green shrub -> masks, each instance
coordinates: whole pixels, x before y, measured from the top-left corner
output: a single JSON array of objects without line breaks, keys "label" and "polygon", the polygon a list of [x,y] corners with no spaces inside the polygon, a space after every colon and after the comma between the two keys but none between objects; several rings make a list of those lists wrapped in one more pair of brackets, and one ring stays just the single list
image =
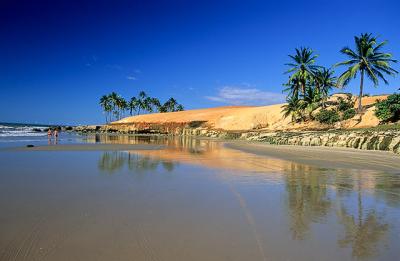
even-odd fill
[{"label": "green shrub", "polygon": [[331,124],[332,124],[339,121],[340,119],[340,117],[337,111],[331,110],[326,110],[324,109],[322,110],[316,114],[316,118],[320,123]]},{"label": "green shrub", "polygon": [[352,99],[351,95],[347,95],[347,98],[345,99],[341,97],[338,98],[338,103],[337,107],[338,111],[343,112],[352,108],[354,108],[354,101]]},{"label": "green shrub", "polygon": [[350,108],[343,112],[342,119],[343,120],[345,120],[353,118],[356,114],[356,110],[354,108]]},{"label": "green shrub", "polygon": [[400,94],[393,94],[387,97],[387,99],[383,101],[379,101],[376,103],[376,107],[375,114],[381,121],[386,122],[395,122],[399,120],[400,120]]}]

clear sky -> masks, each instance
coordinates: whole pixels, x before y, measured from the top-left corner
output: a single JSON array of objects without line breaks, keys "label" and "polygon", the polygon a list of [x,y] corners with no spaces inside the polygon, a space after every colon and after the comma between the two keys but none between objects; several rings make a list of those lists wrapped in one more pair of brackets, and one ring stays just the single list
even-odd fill
[{"label": "clear sky", "polygon": [[[385,50],[394,54],[395,58],[400,59],[400,4],[398,0],[296,1],[204,1],[115,1],[84,1],[0,0],[0,121],[79,124],[90,123],[101,123],[104,119],[98,104],[99,96],[115,91],[128,98],[142,90],[163,100],[173,96],[188,109],[218,106],[229,104],[269,104],[283,101],[282,85],[287,79],[284,63],[289,61],[287,55],[294,52],[294,48],[302,46],[311,47],[319,55],[318,63],[329,67],[345,58],[338,51],[346,45],[353,47],[353,37],[363,32],[370,32],[380,36],[380,40],[390,40]],[[377,89],[367,82],[366,93],[392,93],[400,87],[399,77],[389,78],[390,84],[386,87],[383,82]],[[356,92],[360,81],[354,80],[347,91]],[[398,63],[394,68],[400,70]]]}]

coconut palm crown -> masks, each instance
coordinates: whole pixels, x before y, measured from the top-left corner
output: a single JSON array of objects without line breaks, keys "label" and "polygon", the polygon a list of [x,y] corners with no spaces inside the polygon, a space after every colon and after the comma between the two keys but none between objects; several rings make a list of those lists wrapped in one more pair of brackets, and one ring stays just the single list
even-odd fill
[{"label": "coconut palm crown", "polygon": [[325,107],[325,103],[328,98],[329,94],[329,91],[333,88],[337,86],[337,79],[334,75],[335,72],[331,69],[329,69],[322,67],[315,72],[314,79],[315,87],[321,99],[321,103],[322,107]]},{"label": "coconut palm crown", "polygon": [[360,89],[358,101],[358,111],[362,112],[362,106],[361,99],[363,95],[364,79],[365,74],[377,87],[380,79],[386,84],[389,82],[385,79],[384,74],[394,76],[398,73],[395,69],[391,68],[391,63],[396,63],[397,60],[392,59],[392,54],[382,52],[383,45],[386,45],[387,41],[377,43],[377,37],[376,37],[369,33],[365,33],[354,37],[355,45],[355,51],[347,47],[342,48],[340,52],[348,57],[350,59],[337,64],[334,66],[348,66],[347,70],[339,76],[337,84],[339,88],[345,86],[353,79],[356,78],[359,73],[360,77]]},{"label": "coconut palm crown", "polygon": [[296,53],[295,55],[289,55],[292,61],[291,63],[284,64],[291,68],[284,73],[292,73],[289,79],[289,84],[291,84],[295,78],[298,81],[301,87],[301,92],[304,94],[306,90],[306,86],[307,82],[313,77],[316,70],[321,67],[315,64],[315,60],[318,56],[314,54],[313,50],[309,48],[302,47],[299,49],[297,48],[295,49]]}]

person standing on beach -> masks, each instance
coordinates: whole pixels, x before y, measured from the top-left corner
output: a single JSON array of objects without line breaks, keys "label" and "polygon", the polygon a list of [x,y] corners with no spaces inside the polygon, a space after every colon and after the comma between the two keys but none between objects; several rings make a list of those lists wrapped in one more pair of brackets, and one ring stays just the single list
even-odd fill
[{"label": "person standing on beach", "polygon": [[53,135],[54,133],[54,145],[57,145],[58,143],[58,138],[59,134],[57,129],[55,129]]},{"label": "person standing on beach", "polygon": [[47,133],[48,139],[48,145],[52,144],[51,143],[52,134],[52,130],[49,128]]}]

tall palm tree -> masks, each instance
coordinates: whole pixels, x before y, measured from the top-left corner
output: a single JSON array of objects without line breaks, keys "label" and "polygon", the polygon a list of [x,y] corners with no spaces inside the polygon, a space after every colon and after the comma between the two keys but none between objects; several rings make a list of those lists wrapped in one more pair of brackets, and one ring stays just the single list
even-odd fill
[{"label": "tall palm tree", "polygon": [[110,96],[109,97],[111,106],[112,115],[113,114],[116,119],[118,116],[117,106],[118,100],[119,97],[117,93],[113,92],[112,93],[108,95]]},{"label": "tall palm tree", "polygon": [[151,113],[152,111],[153,113],[153,105],[152,107],[153,103],[152,105],[153,99],[150,97],[146,97],[143,101],[142,108],[146,111]]},{"label": "tall palm tree", "polygon": [[105,114],[106,122],[107,124],[109,121],[109,115],[112,109],[112,107],[110,99],[108,95],[104,95],[100,98],[100,102],[99,103],[103,110]]},{"label": "tall palm tree", "polygon": [[159,106],[161,107],[158,108],[158,112],[161,113],[169,112],[168,111],[168,109],[165,103]]},{"label": "tall palm tree", "polygon": [[288,83],[284,84],[287,88],[282,91],[284,92],[288,92],[288,97],[294,97],[299,98],[299,94],[301,91],[301,82],[298,77],[295,77],[291,79],[290,78]]},{"label": "tall palm tree", "polygon": [[159,111],[159,109],[161,105],[161,104],[158,98],[152,97],[149,101],[151,109],[151,112]]},{"label": "tall palm tree", "polygon": [[139,92],[139,96],[138,94],[139,99],[144,100],[147,96],[147,94],[143,91]]},{"label": "tall palm tree", "polygon": [[322,107],[325,107],[325,101],[327,100],[329,92],[331,89],[337,86],[337,79],[334,75],[334,71],[331,69],[329,69],[322,67],[315,72],[314,75],[315,88],[316,88],[319,94],[321,99],[321,103]]},{"label": "tall palm tree", "polygon": [[291,68],[285,73],[293,73],[289,78],[289,85],[296,78],[301,88],[301,92],[304,94],[306,90],[307,81],[308,81],[313,77],[314,73],[321,66],[315,65],[315,60],[318,56],[314,54],[313,49],[301,47],[300,49],[296,49],[296,55],[289,55],[292,61],[291,63],[284,64]]},{"label": "tall palm tree", "polygon": [[118,119],[121,119],[123,117],[124,113],[128,108],[128,104],[126,100],[123,97],[119,96],[118,97],[117,103],[118,111]]},{"label": "tall palm tree", "polygon": [[138,109],[137,114],[139,115],[141,110],[146,110],[147,105],[146,105],[145,101],[147,97],[147,94],[143,91],[141,91],[138,96]]},{"label": "tall palm tree", "polygon": [[132,113],[138,109],[138,107],[139,103],[137,98],[135,97],[131,97],[130,102],[129,100],[128,106],[130,111],[129,111],[131,116],[134,114]]},{"label": "tall palm tree", "polygon": [[167,111],[173,112],[174,110],[175,112],[175,107],[177,106],[177,102],[176,99],[175,99],[171,97],[172,98],[170,98],[165,102],[164,106],[166,107]]},{"label": "tall palm tree", "polygon": [[392,58],[392,54],[382,52],[381,49],[387,42],[376,43],[378,38],[369,33],[365,33],[354,37],[356,50],[355,51],[347,47],[342,48],[340,52],[348,57],[350,59],[335,65],[338,66],[348,66],[347,70],[338,78],[338,87],[342,87],[346,85],[360,73],[360,89],[358,101],[358,111],[362,112],[362,105],[361,100],[363,95],[364,75],[365,75],[377,86],[380,78],[382,80],[388,85],[388,81],[384,78],[384,74],[392,76],[396,75],[398,72],[391,67],[391,63],[396,63],[397,61]]}]

